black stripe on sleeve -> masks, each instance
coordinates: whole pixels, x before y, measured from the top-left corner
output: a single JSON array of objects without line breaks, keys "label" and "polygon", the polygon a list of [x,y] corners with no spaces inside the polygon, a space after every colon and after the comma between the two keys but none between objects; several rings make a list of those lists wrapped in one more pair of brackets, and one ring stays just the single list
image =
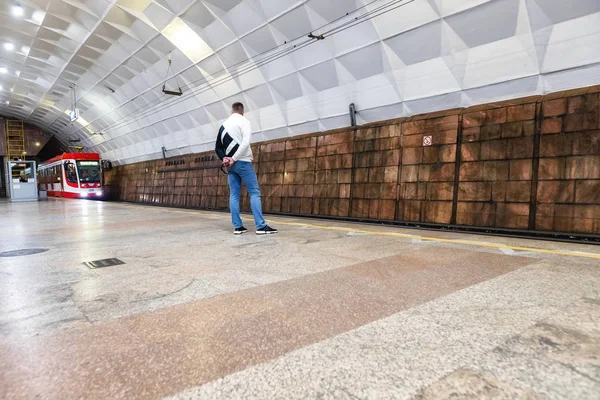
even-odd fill
[{"label": "black stripe on sleeve", "polygon": [[226,131],[222,137],[223,148],[227,149],[233,141],[233,139]]},{"label": "black stripe on sleeve", "polygon": [[233,157],[233,156],[237,151],[239,147],[239,146],[237,143],[227,155],[229,157]]}]

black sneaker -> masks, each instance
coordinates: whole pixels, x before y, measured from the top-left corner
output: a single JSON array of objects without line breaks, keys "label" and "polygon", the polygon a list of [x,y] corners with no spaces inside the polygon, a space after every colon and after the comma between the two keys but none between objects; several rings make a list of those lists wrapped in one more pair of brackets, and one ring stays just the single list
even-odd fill
[{"label": "black sneaker", "polygon": [[259,235],[274,234],[278,233],[277,229],[272,228],[267,225],[260,229],[257,229],[256,234]]},{"label": "black sneaker", "polygon": [[240,235],[248,232],[248,230],[244,227],[242,225],[242,227],[234,229],[234,235]]}]

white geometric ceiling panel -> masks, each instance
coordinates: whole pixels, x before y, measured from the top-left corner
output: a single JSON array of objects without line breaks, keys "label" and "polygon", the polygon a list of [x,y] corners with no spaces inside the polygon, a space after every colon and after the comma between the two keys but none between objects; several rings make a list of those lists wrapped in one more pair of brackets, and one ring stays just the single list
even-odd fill
[{"label": "white geometric ceiling panel", "polygon": [[442,16],[446,17],[453,14],[459,13],[459,12],[471,9],[477,6],[495,0],[462,0],[458,1],[454,0],[435,0],[435,1]]},{"label": "white geometric ceiling panel", "polygon": [[[237,39],[235,35],[228,26],[227,23],[220,19],[216,19],[204,29],[197,33],[202,37],[202,38],[213,50],[218,49],[231,42]],[[194,25],[190,23],[190,26],[193,30]]]},{"label": "white geometric ceiling panel", "polygon": [[271,22],[271,26],[279,32],[288,40],[293,40],[305,36],[307,32],[311,32],[314,28],[311,24],[308,14],[305,7],[300,6],[282,15],[278,18]]},{"label": "white geometric ceiling panel", "polygon": [[267,84],[263,84],[246,91],[246,98],[249,99],[253,106],[252,108],[255,109],[256,107],[260,108],[269,107],[275,102]]},{"label": "white geometric ceiling panel", "polygon": [[549,35],[543,59],[542,69],[544,73],[570,69],[582,65],[592,65],[600,62],[600,12],[598,13],[589,15],[556,24],[552,29]]},{"label": "white geometric ceiling panel", "polygon": [[323,1],[311,1],[307,2],[307,7],[321,16],[325,23],[333,21],[343,16],[348,12],[355,11],[359,6],[363,6],[362,2],[351,0],[352,1],[344,0],[328,0],[327,2]]},{"label": "white geometric ceiling panel", "polygon": [[220,58],[223,64],[229,69],[233,66],[237,66],[243,61],[247,60],[248,56],[244,48],[240,42],[237,41],[217,52],[218,57]]},{"label": "white geometric ceiling panel", "polygon": [[265,18],[268,20],[278,16],[286,11],[295,5],[299,3],[298,0],[260,0],[260,4],[262,8]]},{"label": "white geometric ceiling panel", "polygon": [[[440,15],[436,6],[431,4],[431,0],[428,1],[416,1],[409,3],[405,6],[392,9],[378,17],[375,23],[376,28],[379,33],[381,40],[419,27],[440,19]],[[463,1],[458,2],[454,0],[449,0],[454,4],[465,2]]]},{"label": "white geometric ceiling panel", "polygon": [[395,52],[400,59],[407,65],[411,65],[441,56],[442,48],[442,22],[439,20],[385,40],[384,43]]},{"label": "white geometric ceiling panel", "polygon": [[[498,41],[487,46],[481,46],[468,51],[469,62],[467,65],[462,87],[465,89],[484,86],[504,81],[509,81],[520,78],[539,74],[539,69],[537,63],[530,55],[516,37]],[[494,54],[494,58],[490,60],[489,53]]]},{"label": "white geometric ceiling panel", "polygon": [[167,27],[171,23],[175,17],[169,10],[160,5],[156,3],[152,3],[145,9],[144,14],[155,28],[160,31]]},{"label": "white geometric ceiling panel", "polygon": [[304,94],[303,93],[299,78],[297,73],[293,73],[283,77],[270,82],[270,84],[275,90],[278,94],[282,96],[284,100],[289,100],[300,97]]},{"label": "white geometric ceiling panel", "polygon": [[275,105],[266,106],[261,109],[260,118],[260,124],[263,129],[285,128],[287,132],[287,122],[284,115],[283,111],[279,105],[275,104]]},{"label": "white geometric ceiling panel", "polygon": [[390,77],[386,76],[386,74],[379,74],[355,83],[354,92],[354,96],[360,99],[358,103],[361,109],[370,109],[391,104],[401,103],[401,99],[396,88],[392,83]]},{"label": "white geometric ceiling panel", "polygon": [[427,61],[407,67],[403,78],[405,81],[403,87],[403,96],[405,101],[429,97],[441,94],[454,92],[462,90],[460,86],[452,72],[441,58],[437,58],[432,60]]},{"label": "white geometric ceiling panel", "polygon": [[222,78],[220,80],[231,79],[235,80],[243,92],[249,89],[257,86],[266,82],[266,78],[265,78],[261,69],[253,65],[250,66],[250,68],[245,68],[245,65],[241,66],[239,65],[235,68],[230,70],[229,75]]},{"label": "white geometric ceiling panel", "polygon": [[[321,63],[334,57],[334,51],[332,51],[330,43],[325,40],[321,40],[316,42],[311,42],[309,46],[304,42],[297,46],[299,48],[291,53],[291,61],[294,67],[298,70]],[[283,51],[288,50],[290,47],[285,47]],[[290,73],[289,69],[284,73]]]},{"label": "white geometric ceiling panel", "polygon": [[[360,80],[379,74],[383,72],[383,57],[381,49],[381,43],[379,42],[374,44],[360,49],[337,58],[340,63],[351,73],[356,80]],[[365,64],[365,60],[369,60],[369,62]]]},{"label": "white geometric ceiling panel", "polygon": [[205,4],[206,3],[214,7],[214,8],[226,13],[227,12],[231,10],[242,2],[242,0],[205,0]]},{"label": "white geometric ceiling panel", "polygon": [[[211,149],[218,123],[229,115],[231,102],[244,101],[253,126],[253,141],[299,134],[348,125],[348,103],[356,103],[361,123],[448,108],[597,84],[600,80],[600,0],[358,0],[18,0],[0,1],[0,115],[23,119],[53,133],[66,144],[70,138],[81,138],[81,144],[118,164],[161,157],[163,145],[169,156]],[[73,86],[82,117],[73,124],[68,120]],[[169,89],[183,88],[183,96],[168,96],[161,91],[164,84]],[[22,16],[15,16],[13,10],[22,11]],[[168,59],[173,64],[167,75]]]},{"label": "white geometric ceiling panel", "polygon": [[[250,1],[241,1],[221,18],[228,23],[227,25],[238,37],[248,33],[265,23],[263,18],[260,14],[253,6]],[[213,3],[227,3],[227,1],[213,0]]]},{"label": "white geometric ceiling panel", "polygon": [[318,117],[316,109],[317,105],[317,101],[316,96],[303,96],[284,103],[286,114],[286,119],[291,126],[295,125],[304,124],[308,122],[318,120]]},{"label": "white geometric ceiling panel", "polygon": [[[381,38],[371,20],[358,24],[352,24],[344,31],[344,34],[337,34],[331,37],[330,46],[333,50],[335,55],[345,54],[346,53],[380,41]],[[350,41],[349,38],[353,38]]]},{"label": "white geometric ceiling panel", "polygon": [[312,87],[318,91],[326,90],[338,86],[338,77],[334,61],[330,60],[325,62],[300,71],[301,75],[312,85]]},{"label": "white geometric ceiling panel", "polygon": [[201,71],[208,77],[217,77],[224,72],[226,68],[220,59],[217,55],[211,55],[203,60],[197,64]]},{"label": "white geometric ceiling panel", "polygon": [[528,0],[532,7],[534,2],[541,12],[547,16],[551,24],[554,24],[595,13],[600,12],[600,2],[596,1],[582,0],[571,0],[567,2],[559,0]]},{"label": "white geometric ceiling panel", "polygon": [[216,120],[222,120],[228,117],[228,109],[226,105],[221,101],[217,102],[213,103],[206,106],[206,110],[210,117],[214,118]]},{"label": "white geometric ceiling panel", "polygon": [[495,0],[481,5],[474,8],[445,18],[445,20],[448,24],[468,46],[472,48],[513,36],[516,31],[518,13],[520,0]]},{"label": "white geometric ceiling panel", "polygon": [[164,7],[170,11],[174,14],[179,14],[183,12],[194,3],[194,0],[156,0],[156,2]]},{"label": "white geometric ceiling panel", "polygon": [[182,14],[181,18],[187,23],[191,26],[195,26],[199,28],[204,29],[209,25],[217,19],[202,2],[196,2],[186,11]]},{"label": "white geometric ceiling panel", "polygon": [[277,46],[277,42],[276,42],[270,29],[268,26],[263,26],[243,37],[241,41],[253,56],[267,51]]}]

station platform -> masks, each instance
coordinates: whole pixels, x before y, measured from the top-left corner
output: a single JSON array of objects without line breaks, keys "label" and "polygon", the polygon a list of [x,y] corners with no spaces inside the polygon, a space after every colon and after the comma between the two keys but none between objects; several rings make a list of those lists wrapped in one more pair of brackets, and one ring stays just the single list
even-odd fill
[{"label": "station platform", "polygon": [[268,237],[254,235],[251,217],[247,220],[248,235],[233,236],[229,214],[118,203],[51,199],[40,203],[0,203],[0,399],[452,399],[597,399],[600,392],[600,246],[272,216],[268,221],[281,232]]}]

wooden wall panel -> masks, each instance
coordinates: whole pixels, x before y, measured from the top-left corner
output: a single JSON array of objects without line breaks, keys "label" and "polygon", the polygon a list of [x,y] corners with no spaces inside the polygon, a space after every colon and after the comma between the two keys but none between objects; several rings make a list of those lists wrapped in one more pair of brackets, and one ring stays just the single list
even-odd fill
[{"label": "wooden wall panel", "polygon": [[596,93],[571,94],[567,93],[563,96],[555,95],[542,102],[539,172],[539,180],[537,188],[536,229],[540,230],[572,232],[600,233],[600,95]]},{"label": "wooden wall panel", "polygon": [[[433,114],[413,117],[402,124],[402,142],[401,169],[398,208],[398,219],[407,221],[449,224],[452,218],[452,202],[453,198],[456,155],[459,118],[459,111],[454,111],[446,115]],[[431,146],[425,146],[424,142],[426,137],[431,137]]]},{"label": "wooden wall panel", "polygon": [[260,145],[258,161],[258,167],[260,171],[258,177],[263,203],[263,211],[279,213],[282,209],[283,186],[285,167],[285,141],[281,140]]},{"label": "wooden wall panel", "polygon": [[285,158],[282,194],[282,205],[281,212],[293,214],[311,215],[313,208],[313,201],[315,182],[315,173],[317,149],[317,136],[306,137],[290,139],[285,142]]},{"label": "wooden wall panel", "polygon": [[[394,220],[396,215],[398,185],[401,163],[401,128],[400,123],[390,125],[357,129],[354,141],[354,160],[352,174],[352,185],[340,182],[340,194],[346,196],[352,195],[350,217],[365,219]],[[347,182],[347,172],[342,180]]]},{"label": "wooden wall panel", "polygon": [[354,132],[350,130],[341,130],[325,133],[317,138],[317,153],[315,167],[315,180],[314,191],[313,214],[329,216],[348,217],[350,213],[350,189],[352,181],[353,151]]},{"label": "wooden wall panel", "polygon": [[481,106],[463,113],[462,118],[461,160],[458,181],[458,200],[456,222],[460,225],[487,226],[491,227],[527,229],[529,224],[529,217],[532,187],[532,183],[536,105],[534,98],[522,104],[495,105],[491,107]]}]

